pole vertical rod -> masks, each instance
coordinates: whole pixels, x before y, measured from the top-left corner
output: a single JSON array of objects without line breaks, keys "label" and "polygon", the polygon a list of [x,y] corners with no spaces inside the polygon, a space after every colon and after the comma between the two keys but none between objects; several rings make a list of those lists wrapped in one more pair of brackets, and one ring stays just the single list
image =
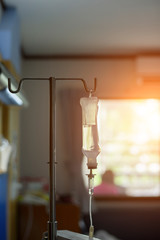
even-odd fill
[{"label": "pole vertical rod", "polygon": [[48,239],[51,240],[55,240],[57,234],[56,219],[56,174],[55,163],[56,165],[56,134],[55,130],[56,130],[55,126],[56,122],[56,108],[55,110],[56,102],[56,81],[53,77],[49,78],[49,99],[50,103],[49,112],[49,123],[50,127],[49,138],[49,184],[50,200],[49,205],[50,203],[49,220]]}]

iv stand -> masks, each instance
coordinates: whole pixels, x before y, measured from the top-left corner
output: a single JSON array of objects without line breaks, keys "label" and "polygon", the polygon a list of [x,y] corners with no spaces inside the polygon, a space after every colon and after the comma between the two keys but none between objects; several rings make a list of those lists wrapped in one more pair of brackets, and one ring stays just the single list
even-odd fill
[{"label": "iv stand", "polygon": [[[56,168],[55,166],[57,162],[56,161],[56,136],[55,132],[56,126],[56,81],[59,80],[77,80],[82,81],[85,91],[89,93],[92,93],[96,91],[96,77],[94,80],[94,88],[92,89],[88,89],[87,85],[85,80],[81,78],[56,78],[52,77],[48,78],[23,78],[19,81],[18,88],[14,91],[11,87],[11,80],[12,79],[8,78],[8,88],[11,93],[17,93],[21,90],[21,86],[24,80],[48,80],[49,82],[49,105],[50,103],[49,110],[49,140],[49,191],[49,211],[48,232],[48,236],[45,236],[45,239],[52,240],[56,240],[57,236],[57,231],[56,210]],[[53,136],[54,133],[54,138]]]}]

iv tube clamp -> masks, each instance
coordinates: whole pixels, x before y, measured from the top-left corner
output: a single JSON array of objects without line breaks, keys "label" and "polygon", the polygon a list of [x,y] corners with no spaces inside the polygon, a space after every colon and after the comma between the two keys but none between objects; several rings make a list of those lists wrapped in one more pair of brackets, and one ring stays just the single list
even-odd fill
[{"label": "iv tube clamp", "polygon": [[53,133],[55,133],[56,125],[55,127],[56,121],[55,122],[56,114],[56,81],[59,80],[67,80],[82,81],[84,88],[87,93],[92,93],[96,91],[96,77],[94,80],[94,88],[92,89],[88,89],[87,85],[85,80],[81,78],[57,78],[52,77],[48,78],[23,78],[19,80],[18,86],[16,90],[11,88],[11,79],[8,79],[8,88],[11,93],[18,93],[21,89],[22,83],[26,80],[48,80],[49,82],[49,105],[50,103],[49,110],[49,129],[50,127],[49,136],[49,211],[48,232],[48,240],[55,240],[57,236],[57,231],[56,210],[56,178],[56,166],[55,168],[56,162],[56,147],[55,134],[53,138]]}]

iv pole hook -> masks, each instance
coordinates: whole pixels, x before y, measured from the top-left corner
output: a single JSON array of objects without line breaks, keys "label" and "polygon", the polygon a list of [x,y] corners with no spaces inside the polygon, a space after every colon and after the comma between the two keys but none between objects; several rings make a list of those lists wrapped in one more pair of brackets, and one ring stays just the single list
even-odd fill
[{"label": "iv pole hook", "polygon": [[[88,88],[85,80],[81,78],[54,78],[54,80],[78,80],[82,81],[84,88],[87,93],[94,93],[96,91],[97,85],[97,80],[95,77],[94,80],[94,87],[95,88],[91,89]],[[23,78],[19,81],[18,86],[19,87],[15,90],[14,91],[11,87],[11,80],[12,79],[8,78],[8,88],[11,93],[18,93],[20,91],[22,84],[24,80],[48,80],[51,78]]]}]

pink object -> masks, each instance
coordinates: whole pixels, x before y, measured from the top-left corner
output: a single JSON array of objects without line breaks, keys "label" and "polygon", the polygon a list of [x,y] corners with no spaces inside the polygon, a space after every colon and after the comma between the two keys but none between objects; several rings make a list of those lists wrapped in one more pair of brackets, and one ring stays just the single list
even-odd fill
[{"label": "pink object", "polygon": [[119,190],[118,189],[115,185],[106,183],[101,183],[101,184],[95,187],[94,188],[94,194],[97,195],[115,195],[119,194]]}]

